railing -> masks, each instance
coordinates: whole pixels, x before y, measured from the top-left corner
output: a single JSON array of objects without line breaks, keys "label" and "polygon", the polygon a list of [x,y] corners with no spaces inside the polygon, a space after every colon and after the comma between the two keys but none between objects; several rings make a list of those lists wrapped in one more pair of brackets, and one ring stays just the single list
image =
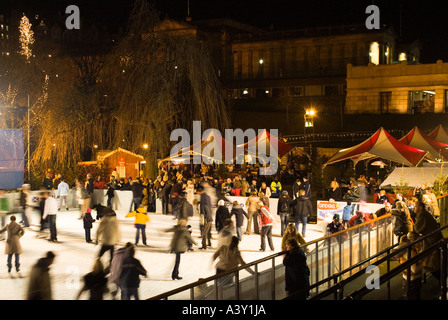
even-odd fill
[{"label": "railing", "polygon": [[[386,264],[386,273],[380,276],[378,284],[380,286],[387,282],[387,298],[390,299],[390,280],[407,269],[407,274],[411,274],[410,270],[411,266],[420,260],[430,255],[436,250],[440,250],[441,255],[440,264],[440,293],[441,299],[446,300],[447,286],[446,287],[447,273],[447,239],[444,238],[431,246],[424,251],[411,258],[411,248],[418,243],[443,231],[448,228],[448,226],[444,226],[406,245],[396,249],[397,244],[387,249],[383,252],[363,261],[358,265],[362,264],[378,266],[382,264]],[[356,265],[325,280],[326,282],[334,281],[335,283],[328,289],[310,298],[310,300],[320,300],[333,295],[335,300],[350,299],[357,300],[372,292],[372,289],[365,285],[344,297],[344,288],[352,282],[361,277],[366,275],[366,267],[349,277],[338,282],[337,279],[358,266]],[[405,262],[392,269],[390,267],[391,260],[396,260],[396,256],[404,252],[407,252],[407,258]],[[384,257],[373,262],[378,256],[386,254]],[[408,277],[408,283],[407,285],[408,291],[410,287],[409,282],[411,277]],[[407,295],[409,297],[409,290]]]},{"label": "railing", "polygon": [[[308,265],[311,271],[310,282],[313,286],[312,293],[317,295],[322,290],[329,288],[332,284],[323,280],[329,278],[334,274],[353,266],[362,267],[359,263],[372,256],[376,256],[378,253],[383,254],[383,250],[392,246],[397,239],[394,235],[392,226],[393,220],[390,214],[388,214],[331,235],[317,239],[301,246],[306,252]],[[229,271],[208,277],[151,298],[150,300],[172,299],[179,300],[280,300],[285,298],[283,257],[286,252],[280,252],[252,262]],[[248,267],[254,271],[253,275],[248,272]]]}]

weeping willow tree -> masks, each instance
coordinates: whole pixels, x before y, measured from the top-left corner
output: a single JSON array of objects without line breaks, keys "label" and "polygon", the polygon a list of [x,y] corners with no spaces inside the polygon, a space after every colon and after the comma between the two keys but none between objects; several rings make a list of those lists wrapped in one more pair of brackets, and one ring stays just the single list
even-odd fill
[{"label": "weeping willow tree", "polygon": [[[70,67],[65,69],[65,74],[49,82],[48,87],[37,100],[37,105],[33,107],[33,114],[41,116],[39,124],[40,137],[36,148],[33,154],[33,163],[43,163],[52,167],[70,167],[83,160],[91,160],[86,158],[88,153],[93,149],[93,145],[107,146],[107,125],[110,120],[111,113],[105,110],[105,100],[101,83],[101,72],[104,66],[104,57],[98,56],[82,56],[64,60]],[[45,93],[50,90],[50,95]]]},{"label": "weeping willow tree", "polygon": [[[117,103],[117,112],[115,118],[115,146],[122,146],[134,152],[142,153],[149,162],[149,174],[153,174],[157,158],[168,156],[171,145],[169,139],[171,131],[177,128],[191,130],[194,119],[200,121],[203,129],[212,128],[222,129],[228,127],[229,121],[227,110],[221,94],[220,84],[208,50],[205,45],[198,40],[194,32],[187,28],[181,31],[178,28],[179,24],[168,21],[160,21],[156,10],[144,0],[137,0],[130,16],[127,32],[107,61],[117,80],[115,95]],[[142,149],[142,144],[148,144],[148,149]]]},{"label": "weeping willow tree", "polygon": [[[221,94],[220,84],[209,53],[205,45],[198,40],[194,34],[174,31],[159,19],[157,11],[144,0],[137,0],[131,13],[125,34],[109,53],[102,55],[87,55],[61,58],[45,68],[47,72],[53,68],[59,75],[58,79],[53,76],[48,80],[48,89],[42,91],[43,99],[39,111],[39,127],[35,130],[40,135],[32,159],[34,164],[43,164],[53,168],[62,167],[73,167],[78,161],[91,160],[93,146],[98,144],[98,148],[112,150],[119,147],[144,155],[148,163],[148,174],[155,174],[157,159],[168,155],[171,144],[169,139],[171,131],[177,128],[191,129],[194,120],[201,121],[203,130],[210,128],[222,129],[228,127],[229,123],[227,110]],[[147,148],[143,148],[143,144],[147,144]]]}]

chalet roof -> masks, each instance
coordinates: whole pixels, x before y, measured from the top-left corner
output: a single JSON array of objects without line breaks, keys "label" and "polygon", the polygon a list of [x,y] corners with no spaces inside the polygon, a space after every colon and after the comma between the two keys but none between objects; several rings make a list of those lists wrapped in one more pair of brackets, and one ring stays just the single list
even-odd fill
[{"label": "chalet roof", "polygon": [[99,151],[97,154],[97,161],[103,161],[107,158],[111,156],[116,153],[121,152],[126,153],[133,156],[138,158],[142,160],[144,160],[144,158],[143,156],[121,148],[116,148],[118,149],[112,150],[113,151],[107,150]]}]

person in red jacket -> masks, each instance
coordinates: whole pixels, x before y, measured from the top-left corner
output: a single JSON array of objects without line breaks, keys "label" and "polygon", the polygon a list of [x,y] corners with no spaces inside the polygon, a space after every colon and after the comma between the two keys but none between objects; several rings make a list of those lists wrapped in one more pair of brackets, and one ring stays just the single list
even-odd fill
[{"label": "person in red jacket", "polygon": [[260,202],[259,200],[258,205],[260,212],[259,218],[260,220],[259,224],[261,227],[260,233],[261,237],[261,244],[260,251],[265,251],[266,247],[265,239],[267,236],[269,246],[272,251],[274,251],[274,247],[272,237],[272,230],[274,221],[270,212],[269,208],[261,201]]}]

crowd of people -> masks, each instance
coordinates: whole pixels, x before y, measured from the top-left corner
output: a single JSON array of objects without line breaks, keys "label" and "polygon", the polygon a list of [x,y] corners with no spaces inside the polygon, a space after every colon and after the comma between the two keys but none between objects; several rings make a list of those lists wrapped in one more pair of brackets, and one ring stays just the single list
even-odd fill
[{"label": "crowd of people", "polygon": [[[414,245],[410,248],[411,258],[428,248],[433,244],[442,239],[443,235],[438,229],[440,228],[440,211],[437,198],[431,188],[420,187],[414,188],[407,193],[397,192],[389,195],[385,189],[380,189],[374,202],[385,205],[374,212],[364,212],[354,209],[352,202],[358,202],[363,201],[363,191],[358,189],[360,185],[366,186],[361,182],[353,181],[345,194],[339,191],[337,182],[333,181],[329,192],[330,200],[346,201],[342,216],[335,214],[332,221],[327,225],[327,235],[331,235],[344,230],[388,214],[394,219],[393,232],[399,240],[400,245],[397,250],[426,235],[433,233],[433,235],[425,240]],[[421,299],[422,281],[424,273],[431,273],[436,279],[440,281],[440,264],[439,255],[431,254],[413,264],[410,269],[403,270],[403,299],[417,300]],[[407,251],[403,251],[395,257],[401,263],[406,262],[408,258]],[[340,233],[331,239],[341,242],[346,239],[345,234]],[[375,226],[372,224],[364,224],[367,228]]]},{"label": "crowd of people", "polygon": [[[256,234],[260,235],[260,251],[265,251],[267,245],[271,251],[275,250],[272,238],[272,231],[275,218],[270,209],[270,198],[279,198],[279,203],[287,199],[287,208],[279,204],[278,212],[282,219],[282,252],[294,247],[295,252],[299,252],[294,242],[291,247],[286,246],[286,242],[296,241],[301,244],[305,243],[304,237],[297,232],[294,222],[303,221],[305,230],[306,220],[295,219],[296,207],[307,192],[310,196],[309,182],[306,177],[295,179],[292,200],[277,177],[258,177],[248,170],[243,175],[233,172],[232,177],[224,180],[208,175],[210,171],[200,175],[180,169],[174,168],[167,171],[161,168],[160,175],[154,180],[143,177],[135,179],[116,179],[113,172],[106,184],[100,176],[95,180],[91,174],[76,178],[70,186],[62,174],[52,175],[47,173],[42,182],[37,204],[35,202],[36,193],[32,193],[30,185],[24,184],[20,191],[21,220],[18,224],[12,215],[10,223],[0,230],[0,234],[6,232],[12,243],[7,249],[8,272],[11,272],[13,256],[15,256],[16,271],[20,272],[20,238],[30,225],[31,212],[36,209],[40,214],[40,227],[37,237],[42,238],[48,237],[48,241],[58,244],[56,215],[62,210],[68,211],[73,206],[79,210],[85,234],[85,242],[99,244],[99,251],[93,263],[92,271],[82,277],[84,284],[75,298],[80,298],[84,292],[89,291],[91,299],[102,299],[108,291],[114,298],[120,290],[122,299],[139,299],[138,288],[140,277],[147,276],[146,270],[134,256],[136,248],[141,238],[143,245],[147,246],[145,227],[150,220],[149,213],[154,212],[157,198],[161,200],[163,214],[171,215],[178,220],[176,226],[165,231],[173,233],[170,251],[176,255],[172,276],[173,280],[183,279],[179,274],[180,256],[187,251],[194,251],[193,246],[198,245],[200,250],[210,250],[212,228],[214,224],[218,238],[218,245],[212,259],[217,261],[217,273],[224,272],[236,266],[245,264],[237,245],[243,240],[243,235]],[[52,299],[50,269],[57,256],[49,250],[32,268],[26,299]],[[117,216],[113,208],[113,198],[118,190],[132,190],[132,203],[125,218],[133,218],[136,231],[135,242],[129,242],[122,248],[116,248],[121,238]],[[188,221],[197,211],[199,215],[201,240],[197,243],[191,236],[191,226]],[[100,205],[94,197],[95,189],[106,190],[107,206]],[[248,196],[244,207],[237,201],[229,201],[228,196]],[[69,203],[69,192],[74,189],[74,203]],[[95,221],[99,222],[94,235],[90,234]],[[109,260],[105,264],[101,258],[108,253]],[[216,212],[211,209],[216,205]],[[287,280],[290,287],[292,280]],[[311,213],[310,209],[304,218]]]},{"label": "crowd of people", "polygon": [[[99,176],[95,181],[90,173],[85,180],[77,178],[72,186],[76,191],[76,203],[80,210],[80,217],[83,221],[86,242],[101,244],[91,272],[83,277],[84,284],[77,297],[89,290],[91,299],[102,299],[112,285],[111,295],[115,296],[121,290],[121,299],[139,298],[138,291],[140,277],[147,276],[146,270],[134,256],[141,237],[143,245],[147,247],[146,225],[150,220],[149,213],[154,212],[157,198],[161,200],[163,214],[173,216],[177,221],[176,227],[165,230],[173,233],[170,249],[175,256],[172,280],[182,279],[179,273],[181,255],[188,251],[194,251],[193,246],[197,245],[201,251],[211,249],[212,229],[214,225],[218,238],[218,245],[212,259],[217,261],[217,274],[245,264],[237,247],[245,235],[260,234],[260,251],[265,251],[267,246],[273,251],[272,231],[275,218],[272,214],[270,198],[278,198],[277,210],[282,240],[281,251],[285,252],[285,263],[288,295],[302,299],[309,294],[301,289],[308,286],[309,271],[306,266],[306,227],[313,210],[310,187],[306,174],[293,178],[289,193],[276,176],[259,178],[248,170],[245,175],[235,174],[223,181],[208,173],[197,175],[183,168],[175,168],[168,170],[161,168],[158,177],[154,180],[145,177],[134,179],[116,179],[113,172],[106,184]],[[343,216],[335,215],[327,227],[328,235],[357,225],[389,213],[395,217],[394,232],[403,242],[428,233],[438,226],[439,208],[431,189],[416,189],[413,194],[405,197],[401,194],[389,195],[382,189],[375,201],[385,206],[372,214],[353,210],[352,203],[366,201],[368,195],[378,187],[375,183],[370,183],[362,176],[357,180],[351,179],[351,183],[341,188],[336,180],[332,181],[328,194],[330,201],[346,201]],[[59,210],[68,209],[67,198],[70,187],[61,174],[52,179],[47,175],[42,184],[38,209],[41,213],[41,236],[46,227],[50,230],[49,241],[57,243],[56,216]],[[21,191],[20,203],[23,208],[22,221],[18,223],[13,219],[0,232],[6,232],[14,245],[10,245],[7,250],[8,273],[12,268],[12,256],[15,255],[16,271],[20,270],[20,239],[29,223],[29,215],[32,205],[29,185],[24,185]],[[136,231],[135,240],[116,250],[120,235],[116,214],[113,209],[113,198],[117,190],[132,190],[132,203],[125,218],[133,218]],[[45,273],[55,258],[54,253],[49,252],[33,266],[32,275]],[[188,219],[198,212],[201,240],[197,243],[191,236],[191,226]],[[33,291],[37,285],[30,277],[29,299],[38,299],[51,296],[47,288],[38,294]],[[95,189],[107,190],[107,205],[103,206],[95,202],[93,195]],[[243,208],[238,201],[229,201],[228,196],[247,196]],[[101,257],[108,252],[110,260],[107,266],[102,266]],[[98,219],[99,223],[95,236],[91,235],[92,224]],[[96,219],[91,215],[94,209],[97,213]],[[211,212],[215,203],[217,212]],[[423,270],[434,263],[427,263]],[[413,280],[419,278],[413,274]]]}]

